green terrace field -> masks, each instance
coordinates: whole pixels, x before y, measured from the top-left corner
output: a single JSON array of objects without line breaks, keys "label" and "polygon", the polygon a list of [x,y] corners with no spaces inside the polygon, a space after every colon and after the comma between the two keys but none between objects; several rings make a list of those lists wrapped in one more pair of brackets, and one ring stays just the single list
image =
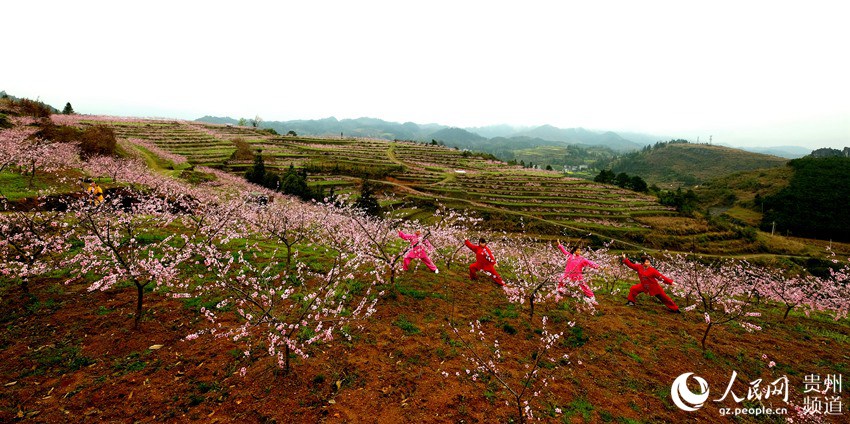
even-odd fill
[{"label": "green terrace field", "polygon": [[[488,159],[476,153],[435,145],[377,139],[277,136],[253,128],[170,120],[111,121],[102,119],[81,120],[82,125],[98,124],[112,126],[118,138],[148,140],[163,150],[185,156],[191,164],[215,167],[240,175],[253,166],[253,158],[235,155],[238,142],[248,146],[253,154],[261,150],[267,169],[282,172],[290,166],[308,169],[309,185],[342,193],[353,190],[363,178],[382,182],[384,194],[393,194],[398,200],[389,203],[409,210],[411,216],[421,219],[428,215],[421,213],[442,206],[470,211],[486,220],[491,228],[510,231],[525,229],[548,237],[581,238],[591,235],[598,237],[596,241],[615,239],[628,248],[679,250],[692,247],[706,253],[725,254],[753,253],[771,250],[771,242],[751,237],[745,241],[733,228],[710,226],[698,219],[678,216],[674,209],[659,204],[654,197],[583,179],[569,177],[559,172],[528,169]],[[687,149],[693,146],[674,146]]]},{"label": "green terrace field", "polygon": [[635,216],[664,216],[676,214],[668,208],[660,205],[653,198],[626,190],[616,189],[589,181],[559,176],[548,173],[510,174],[489,171],[475,174],[461,174],[451,180],[424,187],[421,189],[449,197],[469,200],[492,207],[522,212],[526,215],[572,226],[595,228],[608,226],[639,231],[648,227],[637,222]]},{"label": "green terrace field", "polygon": [[112,126],[118,139],[139,139],[146,140],[165,150],[184,156],[193,164],[219,166],[231,156],[236,149],[233,140],[239,138],[243,139],[261,137],[261,133],[252,129],[241,127],[232,127],[190,123],[183,121],[152,121],[148,123],[134,121],[130,122],[118,121],[93,121],[81,120],[82,126],[98,124]]}]

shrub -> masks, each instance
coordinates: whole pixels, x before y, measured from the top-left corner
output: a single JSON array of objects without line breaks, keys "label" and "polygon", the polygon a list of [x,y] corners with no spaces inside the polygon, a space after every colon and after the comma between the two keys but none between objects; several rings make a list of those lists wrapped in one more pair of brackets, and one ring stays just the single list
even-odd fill
[{"label": "shrub", "polygon": [[81,156],[85,158],[98,155],[111,156],[115,154],[116,142],[115,134],[112,128],[101,125],[89,127],[83,130],[80,139],[80,146]]},{"label": "shrub", "polygon": [[32,116],[38,118],[49,118],[53,111],[51,107],[41,102],[23,98],[16,102],[21,114],[27,116]]},{"label": "shrub", "polygon": [[84,158],[100,155],[109,156],[114,155],[117,141],[113,129],[109,127],[101,125],[93,126],[82,130],[69,126],[58,126],[48,122],[35,136],[61,143],[69,143],[80,142],[80,154]]},{"label": "shrub", "polygon": [[238,161],[253,161],[255,158],[254,154],[251,149],[251,146],[247,142],[240,138],[237,138],[231,141],[236,147],[236,151],[232,155],[230,159]]}]

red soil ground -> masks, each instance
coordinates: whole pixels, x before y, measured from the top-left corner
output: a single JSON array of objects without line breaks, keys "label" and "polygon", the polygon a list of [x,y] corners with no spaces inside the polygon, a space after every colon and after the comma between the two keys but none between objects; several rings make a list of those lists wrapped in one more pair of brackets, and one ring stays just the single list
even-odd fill
[{"label": "red soil ground", "polygon": [[[292,371],[284,375],[256,345],[249,360],[238,354],[247,347],[207,336],[184,342],[185,335],[209,326],[196,305],[154,293],[146,295],[146,315],[139,330],[133,330],[134,290],[124,289],[87,293],[85,284],[62,285],[60,280],[39,280],[30,284],[35,301],[26,301],[16,285],[0,285],[0,421],[63,422],[319,422],[338,423],[361,422],[509,422],[518,420],[510,395],[496,383],[475,382],[463,374],[473,366],[463,357],[467,353],[447,324],[453,307],[461,329],[471,320],[481,319],[487,332],[497,336],[502,346],[508,378],[516,389],[534,350],[542,314],[552,316],[548,328],[564,332],[564,340],[548,353],[557,358],[569,353],[569,364],[552,369],[555,380],[531,399],[536,416],[547,422],[725,422],[717,408],[744,406],[728,400],[722,403],[708,402],[702,410],[685,414],[670,401],[670,385],[679,374],[692,371],[709,382],[713,399],[722,395],[734,369],[738,374],[737,395],[746,394],[748,382],[761,378],[767,383],[787,374],[792,401],[801,404],[804,374],[842,374],[850,382],[850,329],[846,320],[813,319],[794,313],[783,323],[780,309],[764,309],[766,315],[756,320],[765,330],[751,334],[731,325],[712,329],[706,353],[698,346],[705,326],[702,315],[668,313],[655,299],[643,296],[635,308],[624,306],[624,295],[598,294],[600,305],[596,316],[575,312],[573,308],[543,303],[530,321],[526,311],[508,304],[503,293],[493,284],[467,281],[462,272],[445,270],[437,276],[420,269],[400,277],[398,293],[381,300],[376,314],[364,322],[352,341],[339,340],[317,347],[309,359],[293,359]],[[827,418],[827,422],[848,422],[850,396],[844,396],[844,416]],[[765,354],[778,365],[770,369],[760,355]],[[249,367],[245,378],[237,372],[243,366]],[[752,417],[740,417],[741,422],[755,422]]]}]

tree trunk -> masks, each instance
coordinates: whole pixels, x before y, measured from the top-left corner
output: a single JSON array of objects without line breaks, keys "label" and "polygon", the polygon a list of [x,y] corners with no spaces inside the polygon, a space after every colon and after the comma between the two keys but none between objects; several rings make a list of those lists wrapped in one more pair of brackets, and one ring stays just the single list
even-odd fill
[{"label": "tree trunk", "polygon": [[284,371],[285,373],[289,373],[290,369],[290,348],[289,344],[285,344],[285,367]]},{"label": "tree trunk", "polygon": [[144,290],[144,286],[136,283],[137,291],[137,305],[135,317],[134,329],[138,329],[139,327],[140,320],[142,316],[142,310]]},{"label": "tree trunk", "polygon": [[32,162],[29,184],[28,188],[33,188],[34,186],[34,179],[36,172],[36,167],[34,159]]},{"label": "tree trunk", "polygon": [[290,266],[291,264],[292,250],[291,245],[287,244],[286,243],[287,251],[286,263],[286,267],[287,273],[291,268]]},{"label": "tree trunk", "polygon": [[794,306],[792,305],[789,306],[788,305],[785,313],[783,317],[783,321],[786,320],[791,310],[792,310]]},{"label": "tree trunk", "polygon": [[516,401],[518,412],[518,419],[521,424],[526,422],[526,419],[523,412],[522,407],[521,399],[517,398]]},{"label": "tree trunk", "polygon": [[706,340],[713,323],[709,323],[705,331],[704,335],[702,339],[702,348],[704,352],[706,349]]}]

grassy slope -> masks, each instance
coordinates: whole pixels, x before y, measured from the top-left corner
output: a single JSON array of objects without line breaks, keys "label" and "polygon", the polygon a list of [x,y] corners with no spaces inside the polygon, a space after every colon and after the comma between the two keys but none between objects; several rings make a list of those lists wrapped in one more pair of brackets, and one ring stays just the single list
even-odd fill
[{"label": "grassy slope", "polygon": [[793,169],[786,166],[778,168],[757,170],[741,172],[714,179],[695,189],[701,210],[712,209],[713,214],[724,212],[733,217],[756,227],[761,221],[761,211],[755,201],[756,194],[763,198],[775,194],[788,185],[793,174]]},{"label": "grassy slope", "polygon": [[721,146],[698,144],[672,144],[656,149],[639,153],[636,157],[622,160],[612,168],[616,173],[625,172],[630,175],[639,175],[651,184],[655,183],[664,188],[675,188],[686,182],[701,184],[712,179],[738,172],[764,168],[782,167],[788,160],[779,157],[748,152]]}]

